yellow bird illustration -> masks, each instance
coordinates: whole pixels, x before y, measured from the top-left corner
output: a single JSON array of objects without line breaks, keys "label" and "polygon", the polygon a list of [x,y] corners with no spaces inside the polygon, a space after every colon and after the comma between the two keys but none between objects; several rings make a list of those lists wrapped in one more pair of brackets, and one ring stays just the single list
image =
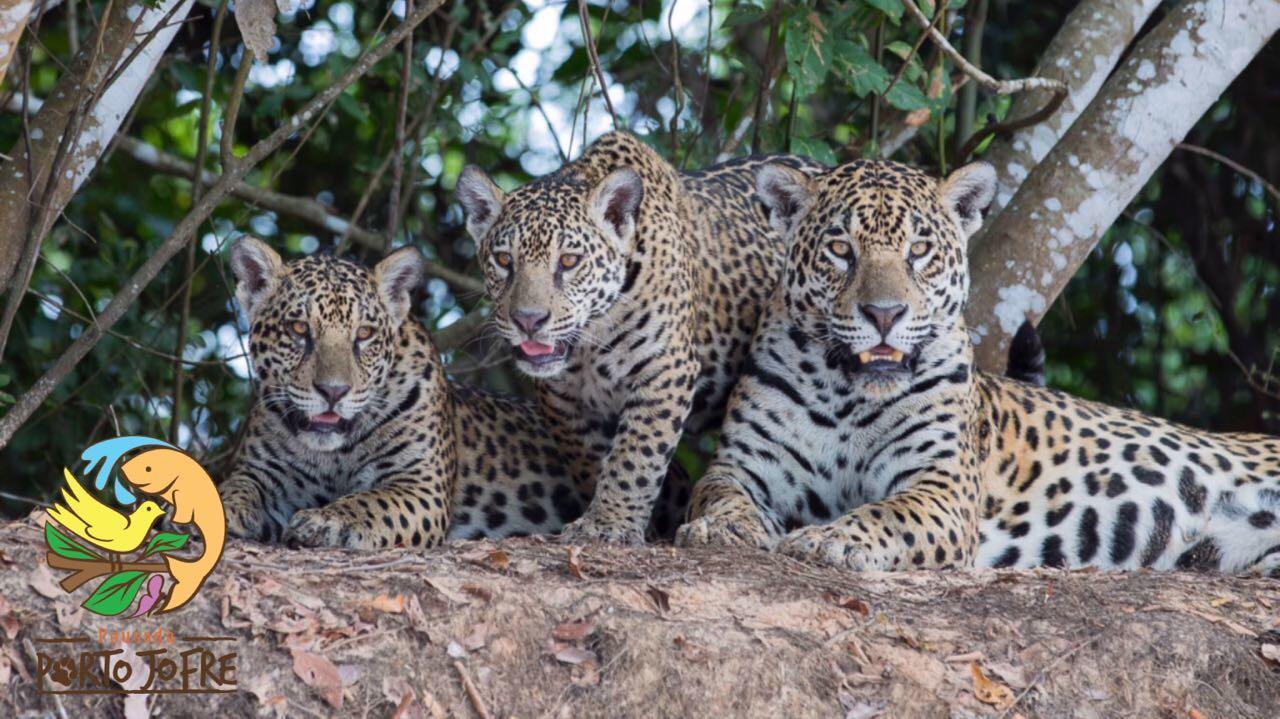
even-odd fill
[{"label": "yellow bird illustration", "polygon": [[141,545],[155,521],[165,513],[154,501],[145,501],[129,515],[125,515],[101,502],[86,491],[69,471],[64,468],[64,474],[67,485],[61,490],[66,504],[57,503],[46,513],[59,524],[89,542],[107,551],[121,553],[131,552]]}]

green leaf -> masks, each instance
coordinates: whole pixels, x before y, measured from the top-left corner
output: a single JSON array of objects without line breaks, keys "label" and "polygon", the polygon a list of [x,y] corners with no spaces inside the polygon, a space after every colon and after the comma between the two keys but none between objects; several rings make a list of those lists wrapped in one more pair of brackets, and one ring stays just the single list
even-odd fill
[{"label": "green leaf", "polygon": [[368,120],[368,114],[354,96],[346,92],[338,94],[337,104],[343,111],[350,115],[359,122],[363,123]]},{"label": "green leaf", "polygon": [[833,62],[835,70],[859,98],[868,94],[881,92],[889,83],[891,76],[862,46],[851,40],[843,40],[836,44]]},{"label": "green leaf", "polygon": [[148,557],[158,552],[162,553],[176,551],[182,548],[188,542],[189,535],[163,532],[159,532],[151,538],[143,552],[142,557]]},{"label": "green leaf", "polygon": [[723,22],[722,27],[726,28],[763,22],[767,17],[767,12],[762,8],[747,5],[743,5],[732,10]]},{"label": "green leaf", "polygon": [[904,8],[902,4],[902,0],[865,0],[866,4],[875,8],[885,14],[894,25],[898,25],[904,12]]},{"label": "green leaf", "polygon": [[929,106],[929,99],[919,88],[905,78],[899,78],[884,98],[895,108],[906,111],[912,111]]},{"label": "green leaf", "polygon": [[809,157],[830,167],[834,167],[839,163],[835,154],[826,142],[816,138],[807,138],[793,137],[791,141],[791,148],[794,153]]},{"label": "green leaf", "polygon": [[825,26],[817,13],[806,8],[799,8],[791,12],[786,22],[784,44],[789,75],[796,86],[798,96],[803,97],[815,92],[827,74],[828,65],[832,59],[832,49]]},{"label": "green leaf", "polygon": [[132,603],[141,589],[149,572],[131,570],[116,573],[104,581],[82,605],[90,611],[103,616],[115,616],[125,611]]},{"label": "green leaf", "polygon": [[78,543],[56,528],[52,522],[45,522],[45,538],[49,549],[58,555],[70,559],[79,559],[88,560],[101,559],[101,556]]}]

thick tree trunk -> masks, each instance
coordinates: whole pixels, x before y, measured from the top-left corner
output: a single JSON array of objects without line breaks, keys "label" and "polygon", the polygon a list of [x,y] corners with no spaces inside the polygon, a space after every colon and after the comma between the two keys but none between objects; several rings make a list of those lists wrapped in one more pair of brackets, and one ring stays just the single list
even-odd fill
[{"label": "thick tree trunk", "polygon": [[1004,211],[994,219],[969,257],[974,283],[967,313],[981,368],[1002,372],[1009,340],[1026,317],[1038,321],[1104,233],[1188,131],[1280,27],[1280,3],[1275,0],[1185,0],[1145,37],[1056,146],[1030,173]]},{"label": "thick tree trunk", "polygon": [[[19,521],[0,527],[5,572],[0,573],[1,714],[65,712],[68,716],[245,716],[476,716],[480,705],[489,716],[758,716],[947,717],[951,716],[1100,717],[1139,716],[1274,717],[1280,698],[1277,625],[1280,583],[1269,579],[1160,573],[1121,574],[1053,571],[974,571],[852,574],[752,551],[682,551],[667,547],[583,549],[571,562],[566,547],[534,540],[466,544],[424,552],[295,551],[234,542],[193,602],[173,613],[129,621],[102,619],[77,607],[91,588],[67,595],[45,564],[45,546],[37,524]],[[37,695],[37,682],[54,687],[34,657],[120,649],[109,631],[173,632],[175,645],[134,645],[111,661],[146,672],[140,652],[162,647],[171,656],[196,646],[237,655],[231,693],[120,697]],[[80,646],[38,640],[87,636]],[[230,637],[225,641],[185,641],[183,637]]]},{"label": "thick tree trunk", "polygon": [[[101,47],[95,54],[96,36],[90,40],[30,123],[31,152],[28,158],[26,140],[21,138],[8,154],[14,160],[0,168],[0,287],[8,287],[41,214],[56,218],[93,169],[144,87],[194,0],[163,0],[151,9],[137,3],[118,1],[105,21]],[[85,114],[67,148],[53,189],[46,194],[47,183],[62,140],[81,113]],[[103,90],[94,104],[84,107],[91,94],[103,84],[143,41],[147,41],[111,85]],[[38,205],[47,195],[48,201],[43,213]],[[167,18],[167,24],[156,31],[157,24]]]},{"label": "thick tree trunk", "polygon": [[[1041,57],[1032,75],[1064,81],[1069,89],[1067,97],[1060,108],[1046,121],[1015,132],[1011,137],[994,142],[981,158],[994,166],[998,175],[998,191],[989,213],[992,218],[1003,209],[1031,170],[1044,158],[1094,98],[1124,52],[1161,0],[1084,0],[1073,9]],[[1047,104],[1053,93],[1042,90],[1033,90],[1015,96],[1008,116],[1014,118],[1026,117]],[[973,240],[974,247],[982,241],[980,235]]]}]

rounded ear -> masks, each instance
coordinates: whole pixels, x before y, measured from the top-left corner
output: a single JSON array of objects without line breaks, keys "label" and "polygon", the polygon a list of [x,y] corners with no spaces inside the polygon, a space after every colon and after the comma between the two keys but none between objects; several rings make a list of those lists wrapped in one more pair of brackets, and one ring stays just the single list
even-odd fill
[{"label": "rounded ear", "polygon": [[374,269],[374,277],[381,299],[391,315],[394,324],[398,326],[407,315],[410,307],[412,290],[422,283],[425,272],[425,262],[420,251],[416,247],[408,246],[393,252],[376,265]]},{"label": "rounded ear", "polygon": [[457,196],[465,211],[467,231],[477,243],[481,242],[501,212],[505,197],[503,192],[482,169],[474,165],[468,165],[460,173],[456,187]]},{"label": "rounded ear", "polygon": [[957,216],[962,233],[968,238],[981,227],[983,220],[983,213],[989,206],[995,194],[997,177],[993,167],[985,162],[977,161],[964,166],[954,171],[940,184],[940,196],[944,206]]},{"label": "rounded ear", "polygon": [[808,211],[812,203],[814,189],[810,178],[798,170],[781,164],[771,163],[759,167],[755,173],[757,195],[769,211],[769,221],[776,231],[783,235],[789,234]]},{"label": "rounded ear", "polygon": [[628,167],[623,167],[612,172],[599,182],[592,190],[588,205],[592,220],[618,243],[619,247],[625,250],[635,230],[640,205],[644,195],[643,181],[636,171]]},{"label": "rounded ear", "polygon": [[235,242],[230,251],[230,261],[233,273],[237,279],[236,292],[236,299],[249,317],[253,317],[260,305],[276,287],[283,265],[280,255],[262,240],[251,236],[244,236]]}]

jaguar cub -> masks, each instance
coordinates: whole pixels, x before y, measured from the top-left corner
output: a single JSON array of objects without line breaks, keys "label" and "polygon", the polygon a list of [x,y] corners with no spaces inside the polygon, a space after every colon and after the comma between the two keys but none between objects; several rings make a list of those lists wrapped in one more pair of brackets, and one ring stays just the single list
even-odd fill
[{"label": "jaguar cub", "polygon": [[680,543],[753,544],[802,558],[854,569],[970,566],[1019,567],[1204,568],[1276,572],[1280,558],[1280,439],[1258,435],[1209,433],[976,371],[962,311],[969,285],[965,248],[994,192],[995,172],[981,162],[959,169],[941,183],[916,170],[895,163],[859,161],[813,177],[777,165],[760,169],[757,191],[792,244],[782,281],[764,311],[742,379],[732,395],[717,457],[695,489],[693,520],[677,534]]},{"label": "jaguar cub", "polygon": [[[409,312],[411,291],[421,283],[424,263],[416,248],[399,249],[371,270],[344,260],[316,255],[286,263],[265,242],[245,237],[231,249],[231,264],[238,281],[236,296],[250,323],[250,357],[261,384],[261,397],[250,413],[246,435],[228,478],[220,487],[232,536],[310,546],[335,546],[366,549],[389,546],[433,546],[445,539],[554,533],[581,515],[590,500],[590,478],[572,470],[548,436],[544,420],[533,403],[489,395],[449,380],[428,332]],[[669,478],[651,531],[669,536],[688,501],[688,480],[678,474]]]}]

